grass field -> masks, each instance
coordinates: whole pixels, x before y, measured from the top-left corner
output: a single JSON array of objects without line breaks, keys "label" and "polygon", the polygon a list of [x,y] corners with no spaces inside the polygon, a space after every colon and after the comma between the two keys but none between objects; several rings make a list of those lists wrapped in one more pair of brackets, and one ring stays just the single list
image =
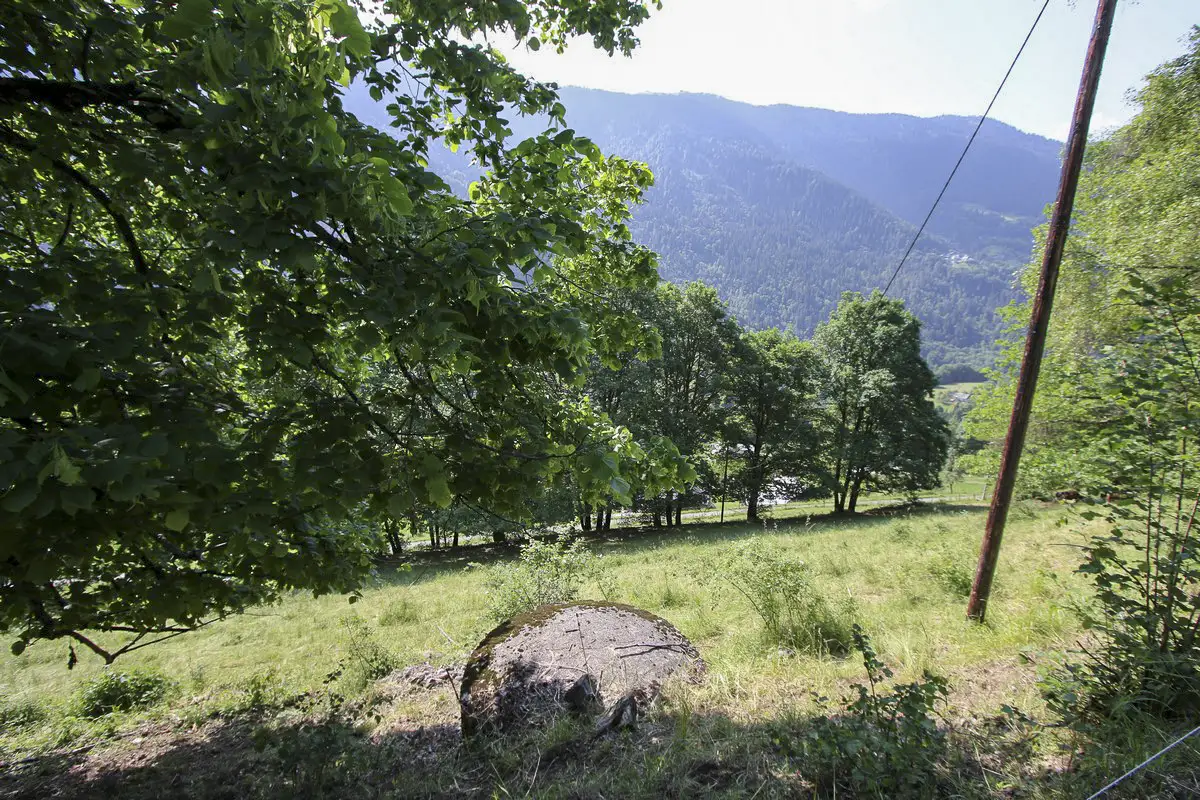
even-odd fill
[{"label": "grass field", "polygon": [[[964,620],[964,609],[983,519],[982,507],[950,506],[851,518],[780,519],[756,527],[695,525],[671,532],[622,533],[593,543],[609,573],[608,599],[631,603],[666,617],[697,645],[710,667],[703,684],[671,686],[636,731],[552,769],[540,763],[549,743],[570,733],[567,727],[488,746],[458,741],[454,689],[445,685],[430,689],[328,676],[362,655],[363,641],[352,642],[348,614],[369,625],[371,643],[392,656],[393,666],[460,663],[490,626],[480,570],[469,553],[424,560],[407,570],[384,571],[354,606],[343,597],[295,597],[124,657],[119,669],[155,669],[175,681],[169,697],[149,710],[85,720],[76,715],[79,692],[104,669],[87,656],[69,672],[65,643],[37,643],[20,656],[0,656],[0,691],[10,724],[0,734],[0,759],[10,763],[0,795],[158,796],[171,780],[181,796],[561,796],[806,796],[819,791],[780,749],[779,737],[816,711],[815,694],[836,698],[864,675],[860,658],[785,652],[763,640],[761,623],[744,599],[715,591],[700,580],[706,560],[735,540],[758,535],[805,559],[823,596],[849,611],[872,637],[880,656],[906,682],[929,670],[950,681],[949,703],[941,712],[946,724],[973,731],[1009,705],[1008,721],[1045,716],[1036,685],[1037,669],[1080,634],[1070,604],[1087,600],[1084,586],[1074,573],[1075,543],[1055,508],[1020,505],[1014,510],[986,626]],[[947,779],[958,796],[985,796],[1028,780],[1035,795],[1070,796],[1071,772],[1055,767],[1071,744],[1053,736],[1021,760],[963,756],[975,766]],[[1005,723],[978,735],[986,748],[1024,740],[1023,725]],[[1113,769],[1158,742],[1149,736],[1112,755]]]},{"label": "grass field", "polygon": [[963,382],[940,385],[934,389],[933,398],[936,405],[945,412],[949,413],[953,411],[956,406],[964,402],[962,397],[966,396],[968,403],[975,391],[987,384],[980,382]]}]

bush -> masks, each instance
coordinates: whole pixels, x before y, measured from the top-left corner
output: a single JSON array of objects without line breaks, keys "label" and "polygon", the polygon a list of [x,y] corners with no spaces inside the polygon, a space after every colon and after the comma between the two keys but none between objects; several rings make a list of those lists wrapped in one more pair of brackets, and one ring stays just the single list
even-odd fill
[{"label": "bush", "polygon": [[1095,399],[1094,418],[1102,421],[1082,444],[1081,495],[1086,498],[1079,515],[1105,528],[1089,537],[1080,571],[1094,582],[1095,602],[1082,610],[1093,639],[1045,682],[1048,703],[1066,717],[1102,725],[1114,716],[1147,716],[1191,721],[1200,713],[1200,554],[1200,427],[1196,426],[1200,379],[1195,353],[1200,337],[1200,301],[1191,279],[1172,274],[1151,281],[1131,272],[1118,297],[1134,311],[1126,342],[1111,348],[1087,368],[1097,386],[1080,395]]},{"label": "bush", "polygon": [[396,655],[378,642],[374,628],[358,615],[351,614],[342,618],[341,623],[347,638],[346,652],[341,668],[342,675],[354,689],[362,689],[370,683],[386,676],[399,667],[399,661]]},{"label": "bush", "polygon": [[106,669],[82,687],[77,699],[76,705],[79,716],[95,718],[118,711],[129,711],[151,707],[165,699],[173,687],[173,683],[162,674],[152,670],[144,669],[126,672],[110,669]]},{"label": "bush", "polygon": [[936,706],[946,700],[948,686],[943,678],[926,673],[920,681],[884,688],[893,674],[878,658],[868,637],[857,624],[851,630],[855,648],[861,652],[869,684],[854,684],[852,697],[838,714],[819,717],[801,735],[781,737],[776,743],[786,754],[802,759],[801,772],[807,772],[817,785],[818,795],[847,793],[853,796],[906,798],[935,796],[936,767],[945,750],[945,734],[937,725]]},{"label": "bush", "polygon": [[[1090,577],[1096,588],[1094,605],[1079,610],[1096,640],[1087,650],[1074,653],[1044,677],[1041,688],[1051,708],[1067,719],[1102,724],[1114,717],[1146,715],[1163,719],[1192,719],[1200,710],[1200,598],[1194,592],[1200,581],[1200,556],[1189,542],[1198,522],[1195,496],[1172,498],[1169,486],[1157,495],[1130,499],[1106,507],[1109,529],[1091,537],[1078,571]],[[1082,515],[1093,519],[1097,512],[1087,510]],[[1190,512],[1181,500],[1192,506]]]},{"label": "bush", "polygon": [[0,730],[14,730],[26,727],[40,722],[46,718],[46,710],[36,703],[31,701],[14,702],[10,701],[0,701]]},{"label": "bush", "polygon": [[974,576],[968,565],[950,553],[942,551],[938,553],[929,563],[927,570],[934,582],[953,595],[965,598],[970,595]]},{"label": "bush", "polygon": [[812,583],[810,570],[803,561],[756,537],[723,548],[716,556],[700,562],[702,571],[697,577],[700,582],[734,590],[745,598],[762,620],[767,642],[796,650],[824,654],[842,654],[848,651],[852,638],[852,607],[848,600],[841,608],[833,609]]},{"label": "bush", "polygon": [[242,693],[236,705],[237,709],[243,711],[258,711],[279,704],[288,697],[285,681],[274,667],[258,672],[239,682],[236,688]]},{"label": "bush", "polygon": [[548,603],[570,602],[577,599],[585,584],[590,580],[598,582],[602,594],[608,594],[605,588],[607,574],[601,567],[599,558],[588,550],[582,540],[547,542],[534,539],[524,545],[516,561],[491,567],[485,581],[489,617],[498,622]]},{"label": "bush", "polygon": [[387,607],[380,615],[378,619],[378,625],[385,626],[402,625],[418,621],[421,617],[418,609],[406,599],[401,599]]}]

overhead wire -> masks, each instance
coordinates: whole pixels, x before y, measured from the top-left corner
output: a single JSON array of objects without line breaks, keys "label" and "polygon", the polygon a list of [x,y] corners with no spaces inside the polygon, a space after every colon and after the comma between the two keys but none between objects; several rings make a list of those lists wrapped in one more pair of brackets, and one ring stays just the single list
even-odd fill
[{"label": "overhead wire", "polygon": [[1200,727],[1196,727],[1142,762],[1088,797],[1087,800],[1096,800],[1110,790],[1141,770],[1184,741],[1200,732]]},{"label": "overhead wire", "polygon": [[981,129],[1025,49],[1050,3],[1050,0],[1045,1],[1035,19],[990,101],[972,133],[958,159],[900,261],[883,290],[883,294],[887,295],[896,279],[918,242],[926,227],[934,214]]}]

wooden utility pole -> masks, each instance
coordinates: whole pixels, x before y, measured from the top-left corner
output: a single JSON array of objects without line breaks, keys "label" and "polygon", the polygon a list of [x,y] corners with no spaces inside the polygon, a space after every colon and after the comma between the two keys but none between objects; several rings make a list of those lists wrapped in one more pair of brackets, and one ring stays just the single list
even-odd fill
[{"label": "wooden utility pole", "polygon": [[1051,217],[1038,286],[1034,299],[1021,367],[1017,382],[1013,410],[1002,454],[1000,469],[988,516],[977,569],[968,604],[967,618],[982,622],[985,617],[987,604],[1026,433],[1044,348],[1060,265],[1067,237],[1095,99],[1105,53],[1118,0],[1100,0],[1098,7],[1075,106],[1055,206]]}]

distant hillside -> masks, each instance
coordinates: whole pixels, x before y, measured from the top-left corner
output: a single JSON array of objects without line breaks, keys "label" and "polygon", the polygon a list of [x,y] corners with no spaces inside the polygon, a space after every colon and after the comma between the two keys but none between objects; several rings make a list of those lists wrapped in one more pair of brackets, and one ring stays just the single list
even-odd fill
[{"label": "distant hillside", "polygon": [[[649,163],[657,182],[635,217],[634,233],[662,255],[662,276],[675,282],[699,278],[716,286],[741,321],[752,326],[791,325],[804,334],[826,317],[843,291],[883,287],[966,141],[976,120],[960,117],[919,118],[901,115],[862,115],[787,106],[757,107],[707,95],[630,95],[566,87],[561,91],[571,126],[610,152]],[[994,309],[1014,298],[1013,271],[1029,257],[1033,228],[1055,192],[1060,144],[998,123],[987,123],[917,249],[893,289],[924,321],[928,355],[935,363],[987,362],[989,348],[1000,327]],[[470,170],[460,158],[437,153],[434,167],[455,172],[453,183],[470,180]],[[368,121],[383,124],[382,109],[356,93],[347,101]],[[518,137],[540,130],[538,120],[514,119]]]},{"label": "distant hillside", "polygon": [[[561,91],[571,124],[604,146],[622,144],[622,154],[634,154],[646,134],[669,129],[675,136],[738,141],[763,147],[781,158],[819,171],[914,225],[920,223],[976,123],[974,118],[948,116],[923,118],[894,114],[868,115],[780,105],[761,107],[709,95],[631,95],[568,87]],[[1022,260],[1028,256],[1031,227],[1041,222],[1044,205],[1054,198],[1061,144],[991,120],[984,127],[928,229],[968,253]]]}]

